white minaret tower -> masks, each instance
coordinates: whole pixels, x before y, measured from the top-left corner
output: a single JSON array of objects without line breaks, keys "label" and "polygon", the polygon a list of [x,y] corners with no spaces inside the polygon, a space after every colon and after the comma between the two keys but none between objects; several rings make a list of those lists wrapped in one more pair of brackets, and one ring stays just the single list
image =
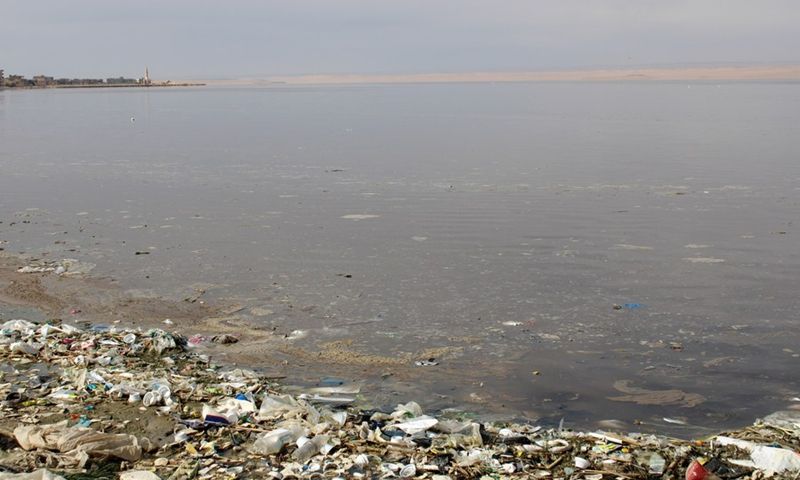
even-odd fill
[{"label": "white minaret tower", "polygon": [[145,73],[143,78],[143,82],[145,85],[149,85],[151,84],[151,80],[149,74],[149,70],[146,66]]}]

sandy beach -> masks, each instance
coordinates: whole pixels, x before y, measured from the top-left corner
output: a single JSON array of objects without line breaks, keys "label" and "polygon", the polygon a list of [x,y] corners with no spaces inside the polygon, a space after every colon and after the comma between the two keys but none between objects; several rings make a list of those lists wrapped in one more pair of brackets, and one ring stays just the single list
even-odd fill
[{"label": "sandy beach", "polygon": [[196,80],[210,85],[247,86],[261,86],[281,84],[296,85],[338,85],[383,84],[446,83],[565,82],[674,81],[696,81],[700,82],[727,81],[800,81],[800,65],[782,65],[766,66],[729,66],[672,68],[666,67],[590,69],[508,72],[421,73],[413,74],[320,74],[267,76],[262,78],[210,79]]}]

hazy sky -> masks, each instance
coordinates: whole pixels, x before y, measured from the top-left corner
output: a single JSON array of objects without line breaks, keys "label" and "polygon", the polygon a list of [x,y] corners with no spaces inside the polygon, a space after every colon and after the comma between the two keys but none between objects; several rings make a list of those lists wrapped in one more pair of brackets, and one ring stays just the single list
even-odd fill
[{"label": "hazy sky", "polygon": [[147,64],[155,78],[225,78],[304,73],[400,73],[523,70],[725,62],[751,63],[800,62],[800,5],[797,0],[289,0],[282,1],[260,0],[0,0],[0,67],[10,73],[97,77],[116,75],[137,76]]}]

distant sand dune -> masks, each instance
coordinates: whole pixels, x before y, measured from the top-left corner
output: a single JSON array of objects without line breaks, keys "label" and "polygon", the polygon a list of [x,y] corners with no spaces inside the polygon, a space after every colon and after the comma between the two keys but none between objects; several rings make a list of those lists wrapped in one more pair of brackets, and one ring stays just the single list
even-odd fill
[{"label": "distant sand dune", "polygon": [[228,80],[201,80],[210,85],[265,85],[282,84],[299,85],[376,84],[441,83],[536,82],[565,81],[714,81],[777,80],[800,81],[800,65],[784,66],[693,67],[683,68],[644,68],[513,72],[430,73],[416,74],[376,74],[372,75],[346,74],[329,75],[323,74],[234,79]]}]

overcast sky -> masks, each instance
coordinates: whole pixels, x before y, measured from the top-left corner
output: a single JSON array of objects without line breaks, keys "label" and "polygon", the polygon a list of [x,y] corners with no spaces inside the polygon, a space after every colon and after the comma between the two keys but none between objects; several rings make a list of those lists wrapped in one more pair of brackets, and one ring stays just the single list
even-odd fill
[{"label": "overcast sky", "polygon": [[281,1],[261,0],[0,0],[0,67],[10,73],[92,77],[117,75],[138,76],[147,64],[155,78],[228,78],[310,73],[399,73],[527,70],[709,63],[788,63],[800,61],[800,3],[796,0],[290,0]]}]

